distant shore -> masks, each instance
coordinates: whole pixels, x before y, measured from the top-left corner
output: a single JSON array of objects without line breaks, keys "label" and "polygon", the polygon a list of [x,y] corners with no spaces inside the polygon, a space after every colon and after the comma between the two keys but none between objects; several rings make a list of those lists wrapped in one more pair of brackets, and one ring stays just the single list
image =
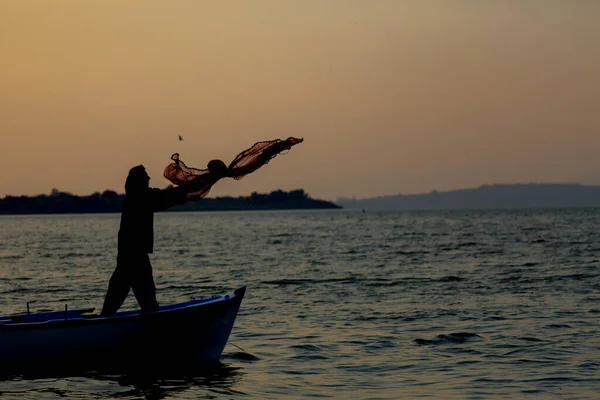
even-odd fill
[{"label": "distant shore", "polygon": [[484,185],[474,188],[441,192],[435,191],[426,194],[394,195],[363,199],[337,199],[336,204],[349,209],[388,210],[418,210],[495,209],[536,208],[585,207],[600,207],[600,186],[564,183],[545,184],[539,183],[528,183],[524,184],[504,184]]},{"label": "distant shore", "polygon": [[[122,203],[125,195],[108,190],[87,196],[77,196],[54,189],[50,195],[26,196],[7,196],[0,200],[0,214],[8,215],[13,214],[71,214],[94,213],[119,213],[122,209]],[[174,212],[181,211],[232,211],[255,210],[325,209],[343,208],[331,202],[323,200],[313,199],[301,189],[288,192],[277,190],[267,194],[252,193],[251,196],[206,198],[198,201],[192,201],[172,208],[166,211]]]}]

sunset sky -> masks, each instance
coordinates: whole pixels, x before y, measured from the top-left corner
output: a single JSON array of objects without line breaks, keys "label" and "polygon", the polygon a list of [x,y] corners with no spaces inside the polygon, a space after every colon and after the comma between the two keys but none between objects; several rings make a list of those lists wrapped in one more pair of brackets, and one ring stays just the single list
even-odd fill
[{"label": "sunset sky", "polygon": [[399,193],[415,193],[471,187],[486,183],[573,182],[600,184],[600,1],[354,0],[244,0],[232,1],[0,0],[0,196],[48,193],[54,188],[82,195],[110,189],[122,192],[129,167],[144,163],[156,188],[168,185],[161,173],[175,151],[190,166],[204,168],[211,158],[222,158],[226,163],[257,141],[292,136],[303,137],[306,141],[241,181],[225,180],[213,188],[211,196],[303,188],[313,197],[333,200],[339,196],[360,198]]}]

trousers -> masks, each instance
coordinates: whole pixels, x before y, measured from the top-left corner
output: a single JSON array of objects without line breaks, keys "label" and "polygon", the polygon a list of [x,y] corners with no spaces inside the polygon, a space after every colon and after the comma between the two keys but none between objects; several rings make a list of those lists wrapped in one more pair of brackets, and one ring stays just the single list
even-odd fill
[{"label": "trousers", "polygon": [[117,265],[110,279],[102,310],[100,315],[104,317],[113,316],[122,305],[130,290],[133,289],[134,294],[139,305],[143,312],[157,311],[158,305],[156,298],[156,291],[152,273],[152,268],[148,254],[142,253],[140,254],[130,254],[124,255],[120,253],[117,257]]}]

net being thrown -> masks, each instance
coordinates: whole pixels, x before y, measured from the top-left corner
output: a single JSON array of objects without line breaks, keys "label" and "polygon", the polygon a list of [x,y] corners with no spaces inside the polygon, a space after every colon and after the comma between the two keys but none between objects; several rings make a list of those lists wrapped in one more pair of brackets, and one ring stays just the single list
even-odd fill
[{"label": "net being thrown", "polygon": [[295,145],[302,142],[302,138],[289,137],[287,140],[277,139],[269,141],[257,142],[253,146],[237,155],[233,161],[227,167],[221,160],[214,160],[208,163],[208,169],[200,169],[189,167],[180,159],[178,153],[173,154],[171,158],[174,161],[166,167],[164,171],[164,177],[176,186],[186,186],[188,190],[186,196],[187,200],[198,200],[206,196],[209,192],[212,186],[220,179],[226,177],[230,177],[238,180],[255,171],[266,164],[277,155],[289,150]]}]

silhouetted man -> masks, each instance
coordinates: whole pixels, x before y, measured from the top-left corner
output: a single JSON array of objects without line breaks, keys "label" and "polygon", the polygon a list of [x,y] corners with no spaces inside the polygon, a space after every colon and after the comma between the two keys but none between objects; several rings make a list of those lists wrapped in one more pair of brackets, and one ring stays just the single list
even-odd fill
[{"label": "silhouetted man", "polygon": [[212,185],[221,178],[227,176],[227,168],[221,160],[214,160],[209,163],[209,173],[202,181],[163,190],[149,187],[150,178],[141,164],[131,169],[126,180],[125,187],[126,196],[124,200],[118,237],[118,248],[117,265],[110,279],[107,293],[105,298],[101,316],[113,316],[123,303],[131,288],[143,312],[150,312],[158,309],[152,272],[149,254],[153,252],[153,230],[154,212],[165,210],[175,205],[182,204],[187,201],[186,195],[200,186],[208,184]]}]

